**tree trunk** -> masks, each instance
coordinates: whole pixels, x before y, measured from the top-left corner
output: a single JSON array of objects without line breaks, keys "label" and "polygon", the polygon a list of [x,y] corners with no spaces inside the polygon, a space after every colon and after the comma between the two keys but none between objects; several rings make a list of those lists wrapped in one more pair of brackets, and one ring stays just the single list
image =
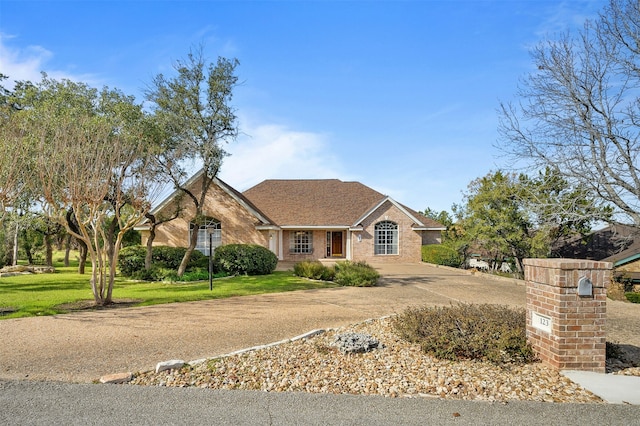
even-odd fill
[{"label": "tree trunk", "polygon": [[195,249],[196,245],[197,245],[198,233],[199,228],[197,227],[192,230],[191,234],[190,243],[178,269],[177,274],[180,278],[183,275],[190,260],[192,254]]},{"label": "tree trunk", "polygon": [[84,274],[85,272],[85,265],[87,258],[87,248],[86,244],[82,241],[78,240],[79,250],[79,256],[78,273],[80,274]]},{"label": "tree trunk", "polygon": [[64,260],[64,265],[65,267],[69,267],[69,259],[71,247],[71,240],[72,236],[69,234],[67,234],[66,239],[65,253]]},{"label": "tree trunk", "polygon": [[51,235],[46,235],[44,236],[45,248],[45,262],[46,266],[52,267],[53,265],[53,258],[52,260],[53,252],[53,245],[51,239],[52,239]]},{"label": "tree trunk", "polygon": [[11,263],[13,267],[17,265],[18,255],[18,240],[19,228],[17,224],[16,223],[15,230],[13,244],[13,250],[12,259]]},{"label": "tree trunk", "polygon": [[152,214],[148,212],[144,215],[149,221],[150,226],[149,231],[149,236],[146,242],[145,266],[145,270],[150,270],[152,265],[152,259],[153,261],[152,254],[153,256],[152,248],[154,239],[155,241],[157,224],[156,217]]}]

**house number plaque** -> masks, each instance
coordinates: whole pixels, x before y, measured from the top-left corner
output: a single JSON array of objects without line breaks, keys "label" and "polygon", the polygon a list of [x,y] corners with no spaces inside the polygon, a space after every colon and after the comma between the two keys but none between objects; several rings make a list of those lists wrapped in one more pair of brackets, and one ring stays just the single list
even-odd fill
[{"label": "house number plaque", "polygon": [[552,328],[552,318],[532,312],[532,323],[533,327],[551,334]]}]

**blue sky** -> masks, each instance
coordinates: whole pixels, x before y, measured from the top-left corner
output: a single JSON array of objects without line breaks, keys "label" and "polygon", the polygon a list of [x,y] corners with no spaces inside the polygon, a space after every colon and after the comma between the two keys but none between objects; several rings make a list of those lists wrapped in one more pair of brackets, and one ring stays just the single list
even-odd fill
[{"label": "blue sky", "polygon": [[41,70],[56,78],[68,78],[98,87],[116,87],[142,101],[145,87],[157,73],[172,74],[174,61],[185,57],[190,48],[204,43],[206,57],[215,62],[217,56],[235,57],[241,62],[236,72],[243,84],[236,89],[234,100],[242,136],[226,147],[232,155],[225,160],[219,176],[241,192],[265,179],[326,178],[357,180],[417,210],[450,210],[452,203],[460,203],[469,182],[505,165],[496,148],[499,102],[514,99],[519,79],[532,69],[529,49],[544,38],[581,27],[586,19],[595,17],[606,1],[487,1],[320,1],[64,1],[0,0],[0,71],[14,80],[39,80]]}]

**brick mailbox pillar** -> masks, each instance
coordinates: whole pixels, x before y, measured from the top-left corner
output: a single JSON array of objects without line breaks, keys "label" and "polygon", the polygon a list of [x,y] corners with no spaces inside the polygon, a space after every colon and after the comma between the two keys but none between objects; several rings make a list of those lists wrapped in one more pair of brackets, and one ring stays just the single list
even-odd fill
[{"label": "brick mailbox pillar", "polygon": [[605,325],[606,321],[606,288],[610,282],[612,265],[608,262],[600,262],[570,259],[524,259],[526,286],[527,338],[541,361],[560,370],[581,370],[605,373],[606,351]]}]

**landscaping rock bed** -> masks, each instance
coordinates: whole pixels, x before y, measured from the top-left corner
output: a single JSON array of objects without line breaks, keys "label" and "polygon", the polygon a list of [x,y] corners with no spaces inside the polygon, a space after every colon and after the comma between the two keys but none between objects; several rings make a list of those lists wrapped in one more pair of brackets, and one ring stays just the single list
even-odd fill
[{"label": "landscaping rock bed", "polygon": [[7,266],[0,269],[0,277],[8,277],[26,274],[53,273],[55,273],[55,268],[48,266],[43,266],[21,265],[14,266]]},{"label": "landscaping rock bed", "polygon": [[[484,362],[470,361],[452,362],[435,359],[425,354],[416,346],[401,340],[392,329],[389,319],[380,319],[329,331],[312,337],[235,355],[208,360],[183,368],[156,373],[152,371],[137,373],[130,383],[137,385],[191,387],[223,389],[244,389],[283,392],[288,391],[299,391],[319,393],[382,395],[390,397],[426,397],[497,401],[525,400],[553,402],[598,403],[602,400],[552,369],[538,363],[522,365],[510,364],[499,366]],[[344,352],[339,345],[346,334],[348,340],[379,342],[376,346],[367,344],[367,352]]]}]

